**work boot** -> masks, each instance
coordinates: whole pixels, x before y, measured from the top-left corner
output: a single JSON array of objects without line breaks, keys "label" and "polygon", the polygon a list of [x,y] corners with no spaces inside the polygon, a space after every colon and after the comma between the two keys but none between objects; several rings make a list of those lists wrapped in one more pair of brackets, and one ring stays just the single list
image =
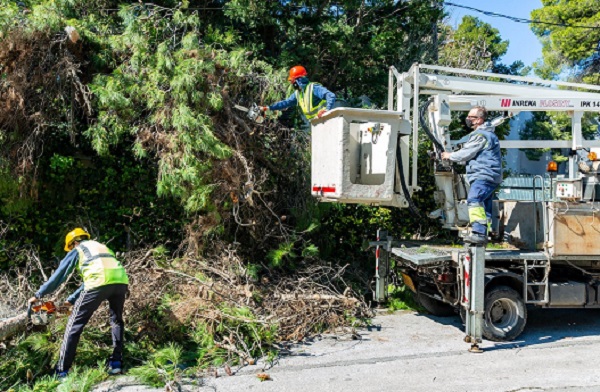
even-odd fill
[{"label": "work boot", "polygon": [[110,361],[109,363],[108,374],[111,375],[115,375],[122,374],[122,363],[119,361]]},{"label": "work boot", "polygon": [[66,378],[68,375],[68,371],[61,371],[55,370],[55,375],[58,380],[62,380]]},{"label": "work boot", "polygon": [[464,238],[464,242],[467,243],[474,245],[484,245],[487,243],[488,239],[486,235],[481,234],[472,232],[471,234],[465,237]]}]

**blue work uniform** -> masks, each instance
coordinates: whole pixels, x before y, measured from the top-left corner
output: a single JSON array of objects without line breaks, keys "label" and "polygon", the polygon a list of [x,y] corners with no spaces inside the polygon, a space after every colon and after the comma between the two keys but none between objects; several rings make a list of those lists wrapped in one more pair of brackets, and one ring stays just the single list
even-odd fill
[{"label": "blue work uniform", "polygon": [[468,139],[461,149],[450,154],[449,160],[460,163],[466,164],[467,181],[471,184],[467,199],[469,214],[469,218],[472,228],[472,232],[486,237],[492,216],[492,200],[494,192],[502,180],[502,170],[500,146],[499,141],[494,132],[496,128],[485,122],[468,135]]}]

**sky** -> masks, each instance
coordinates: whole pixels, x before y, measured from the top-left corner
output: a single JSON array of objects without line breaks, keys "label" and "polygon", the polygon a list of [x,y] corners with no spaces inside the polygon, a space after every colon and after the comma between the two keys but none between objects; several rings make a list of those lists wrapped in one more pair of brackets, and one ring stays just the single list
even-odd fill
[{"label": "sky", "polygon": [[[525,23],[520,23],[504,18],[488,16],[478,12],[445,5],[445,9],[448,14],[447,22],[453,27],[458,27],[463,16],[468,15],[474,16],[498,29],[502,38],[509,41],[509,46],[506,54],[502,57],[501,61],[506,64],[510,64],[517,60],[521,60],[526,66],[531,64],[542,56],[542,47],[536,36],[531,30],[529,24]],[[450,2],[483,10],[516,17],[531,19],[530,14],[532,10],[543,7],[540,0],[490,0],[486,1],[478,0],[449,0]]]}]

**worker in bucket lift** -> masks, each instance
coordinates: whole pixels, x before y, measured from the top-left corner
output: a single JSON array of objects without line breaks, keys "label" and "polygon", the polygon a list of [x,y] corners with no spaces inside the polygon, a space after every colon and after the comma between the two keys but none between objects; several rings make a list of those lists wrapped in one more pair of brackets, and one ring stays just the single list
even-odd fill
[{"label": "worker in bucket lift", "polygon": [[480,105],[470,110],[466,119],[466,126],[474,130],[468,135],[468,140],[459,150],[452,152],[443,152],[441,158],[466,165],[466,173],[470,188],[467,199],[469,216],[471,227],[471,234],[464,238],[465,242],[477,245],[487,244],[488,232],[491,223],[492,207],[492,198],[495,190],[502,181],[501,155],[499,141],[494,132],[495,128],[487,121],[487,110]]},{"label": "worker in bucket lift", "polygon": [[261,109],[264,113],[268,110],[283,110],[293,106],[298,105],[306,119],[309,121],[317,117],[319,118],[325,113],[333,108],[336,100],[336,95],[318,83],[310,82],[307,76],[307,70],[302,66],[298,65],[290,68],[288,80],[293,86],[294,91],[287,99],[283,100],[269,106],[262,106]]},{"label": "worker in bucket lift", "polygon": [[112,329],[113,351],[108,363],[109,367],[108,374],[121,374],[122,367],[123,334],[124,330],[123,313],[125,298],[128,288],[128,277],[123,267],[111,250],[101,243],[91,240],[89,234],[81,228],[76,228],[66,235],[64,250],[68,252],[48,281],[44,283],[28,302],[33,303],[42,297],[55,291],[67,278],[76,266],[82,275],[83,284],[66,301],[74,305],[65,330],[64,338],[60,350],[56,373],[59,378],[66,377],[74,359],[76,350],[82,331],[92,315],[104,300],[108,300],[110,313],[110,321]]}]

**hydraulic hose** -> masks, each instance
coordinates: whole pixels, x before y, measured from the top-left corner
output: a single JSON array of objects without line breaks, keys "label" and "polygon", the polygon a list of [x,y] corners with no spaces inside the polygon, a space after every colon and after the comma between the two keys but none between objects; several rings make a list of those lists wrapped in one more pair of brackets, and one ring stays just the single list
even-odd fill
[{"label": "hydraulic hose", "polygon": [[438,154],[444,151],[444,148],[440,141],[433,134],[429,128],[426,119],[425,115],[432,101],[430,98],[428,101],[421,106],[419,113],[419,118],[421,125],[429,139],[432,141],[434,148]]},{"label": "hydraulic hose", "polygon": [[403,168],[400,146],[399,140],[397,144],[396,155],[396,159],[398,163],[398,167],[401,187],[408,204],[409,209],[414,216],[423,220],[423,216],[421,212],[418,208],[414,203],[411,197],[407,186]]},{"label": "hydraulic hose", "polygon": [[[400,148],[400,143],[397,143],[396,156],[398,164],[399,174],[401,187],[409,206],[411,213],[418,218],[423,219],[424,216],[415,204],[410,195],[404,174]],[[425,115],[432,101],[430,98],[427,102],[422,105],[419,111],[419,118],[421,125],[429,139],[432,141],[434,148],[437,154],[441,154],[444,150],[442,143],[432,133],[427,123]]]}]

